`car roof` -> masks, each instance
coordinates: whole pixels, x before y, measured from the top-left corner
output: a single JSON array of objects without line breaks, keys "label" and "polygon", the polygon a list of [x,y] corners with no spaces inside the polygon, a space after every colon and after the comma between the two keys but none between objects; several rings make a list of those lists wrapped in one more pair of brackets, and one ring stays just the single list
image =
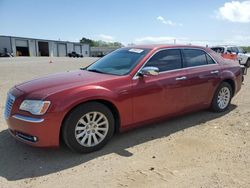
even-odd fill
[{"label": "car roof", "polygon": [[199,46],[193,45],[182,45],[166,44],[151,44],[149,45],[136,45],[128,47],[126,48],[138,48],[151,49],[155,49],[170,48],[195,48],[206,49],[206,47]]}]

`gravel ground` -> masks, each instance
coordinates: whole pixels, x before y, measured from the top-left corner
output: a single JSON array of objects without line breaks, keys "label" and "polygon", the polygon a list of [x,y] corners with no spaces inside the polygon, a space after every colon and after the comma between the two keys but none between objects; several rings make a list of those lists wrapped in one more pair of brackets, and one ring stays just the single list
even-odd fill
[{"label": "gravel ground", "polygon": [[[33,187],[43,188],[52,187],[164,187],[250,187],[250,98],[250,76],[246,76],[245,84],[240,92],[232,101],[232,105],[227,113],[217,114],[205,111],[190,114],[141,128],[117,135],[100,151],[84,155],[75,154],[63,146],[58,150],[33,148],[16,141],[7,133],[7,126],[2,116],[0,120],[0,188],[23,187]],[[67,58],[0,58],[0,114],[3,114],[4,103],[8,89],[18,83],[51,73],[77,69],[87,65],[96,59],[90,58],[71,59]]]}]

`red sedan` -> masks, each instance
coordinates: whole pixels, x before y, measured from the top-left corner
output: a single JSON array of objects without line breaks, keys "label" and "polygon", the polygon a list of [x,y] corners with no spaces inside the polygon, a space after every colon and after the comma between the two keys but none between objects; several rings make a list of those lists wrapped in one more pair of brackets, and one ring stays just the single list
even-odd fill
[{"label": "red sedan", "polygon": [[41,147],[58,147],[61,137],[68,147],[75,151],[85,153],[97,150],[104,146],[116,131],[122,131],[157,120],[175,116],[190,112],[209,108],[216,112],[221,112],[227,110],[233,96],[241,89],[242,79],[242,72],[240,66],[229,60],[223,59],[210,49],[196,46],[180,46],[155,45],[151,46],[139,46],[119,49],[106,56],[89,66],[76,71],[57,74],[37,79],[14,86],[8,94],[5,110],[5,118],[8,124],[10,133],[17,139],[31,145]]}]

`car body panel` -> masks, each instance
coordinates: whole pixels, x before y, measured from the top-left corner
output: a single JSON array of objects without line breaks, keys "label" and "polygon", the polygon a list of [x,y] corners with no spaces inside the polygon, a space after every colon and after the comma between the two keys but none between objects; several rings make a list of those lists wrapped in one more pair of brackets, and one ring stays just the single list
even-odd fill
[{"label": "car body panel", "polygon": [[185,90],[187,87],[186,81],[176,81],[176,78],[180,77],[186,74],[185,70],[162,73],[158,76],[150,76],[143,79],[140,78],[133,80],[133,98],[134,120],[135,123],[149,119],[157,118],[165,115],[166,114],[170,114],[175,113],[178,111],[183,111],[185,107]]},{"label": "car body panel", "polygon": [[[217,64],[213,64],[211,65],[196,67],[194,67],[190,69],[187,70],[188,90],[187,88],[186,94],[187,100],[186,102],[188,107],[197,106],[197,105],[206,106],[211,104],[213,94],[215,91],[217,87],[220,80],[219,75],[220,67],[221,66]],[[218,73],[215,72],[218,71]]]}]

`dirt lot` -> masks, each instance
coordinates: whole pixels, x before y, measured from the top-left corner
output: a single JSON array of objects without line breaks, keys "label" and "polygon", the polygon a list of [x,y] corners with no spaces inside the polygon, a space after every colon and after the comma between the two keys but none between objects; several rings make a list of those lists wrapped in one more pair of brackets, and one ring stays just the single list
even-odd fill
[{"label": "dirt lot", "polygon": [[[240,93],[233,99],[231,108],[227,113],[215,114],[208,111],[203,111],[187,115],[115,136],[107,146],[98,152],[85,155],[76,154],[64,147],[56,150],[32,148],[16,141],[8,134],[6,123],[1,115],[0,122],[0,188],[23,187],[53,188],[62,187],[204,187],[250,187],[250,87],[250,76],[248,76]],[[95,60],[88,58],[79,59],[61,58],[11,58],[9,59],[0,59],[0,114],[3,114],[4,104],[8,89],[18,83],[54,72],[59,72],[76,69],[86,65]],[[48,63],[51,59],[53,63]]]}]

